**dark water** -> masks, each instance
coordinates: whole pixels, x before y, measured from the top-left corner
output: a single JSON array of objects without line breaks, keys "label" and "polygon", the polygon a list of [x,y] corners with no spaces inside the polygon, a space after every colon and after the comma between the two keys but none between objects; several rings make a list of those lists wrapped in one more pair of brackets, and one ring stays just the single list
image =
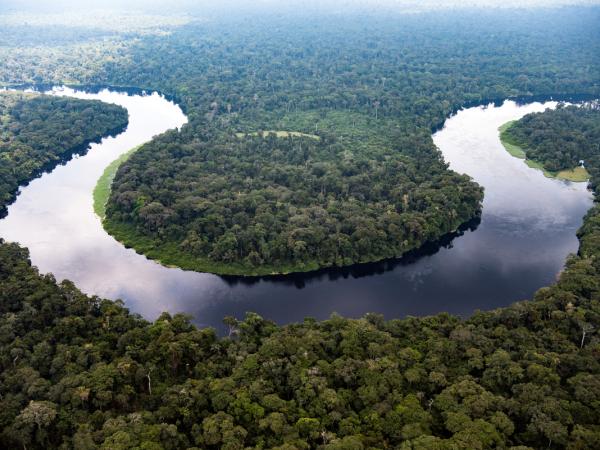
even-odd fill
[{"label": "dark water", "polygon": [[33,262],[44,272],[53,272],[58,279],[71,278],[84,292],[114,299],[121,297],[131,309],[150,319],[165,311],[190,313],[197,324],[220,327],[222,318],[227,315],[242,317],[248,310],[281,323],[300,321],[305,317],[326,318],[334,312],[353,318],[369,312],[383,313],[388,318],[446,312],[467,315],[478,309],[490,309],[530,297],[535,290],[554,281],[568,254],[576,251],[578,244],[575,233],[593,200],[584,183],[571,183],[549,179],[508,154],[499,143],[497,128],[504,123],[555,104],[534,103],[522,106],[506,101],[502,106],[476,107],[464,110],[447,120],[445,127],[433,137],[453,170],[469,174],[486,189],[482,220],[460,234],[403,259],[345,269],[267,279],[227,278],[163,267],[123,247],[104,232],[92,209],[92,189],[105,166],[123,152],[170,128],[180,127],[186,120],[178,106],[157,95],[146,96],[104,91],[88,94],[65,90],[64,94],[122,104],[130,112],[130,125],[125,133],[92,146],[89,152],[31,183],[8,210],[8,216],[0,222],[0,237],[29,246]]}]

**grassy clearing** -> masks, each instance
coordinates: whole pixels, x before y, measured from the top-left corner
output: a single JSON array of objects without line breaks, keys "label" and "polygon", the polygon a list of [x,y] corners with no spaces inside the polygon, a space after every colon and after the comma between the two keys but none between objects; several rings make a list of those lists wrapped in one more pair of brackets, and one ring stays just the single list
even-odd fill
[{"label": "grassy clearing", "polygon": [[131,149],[112,162],[108,165],[99,179],[93,191],[93,202],[94,212],[102,219],[104,219],[106,214],[106,206],[111,190],[112,183],[117,171],[121,164],[129,158],[134,152],[140,148],[140,145]]},{"label": "grassy clearing", "polygon": [[572,169],[560,171],[556,176],[558,178],[572,181],[577,182],[584,182],[590,180],[590,175],[588,171],[583,167],[579,166]]},{"label": "grassy clearing", "polygon": [[586,169],[582,167],[576,167],[572,169],[563,170],[558,172],[551,172],[545,169],[542,163],[529,159],[527,159],[525,150],[512,141],[506,132],[516,121],[511,121],[504,124],[498,129],[500,133],[500,140],[507,151],[514,157],[525,160],[528,167],[542,171],[545,176],[549,178],[555,178],[568,181],[577,182],[584,182],[588,180],[590,176]]},{"label": "grassy clearing", "polygon": [[236,133],[236,137],[242,138],[246,136],[257,136],[266,137],[270,134],[274,134],[277,138],[298,137],[305,137],[317,140],[321,140],[319,136],[312,134],[303,133],[294,131],[283,131],[267,130],[265,131],[256,132],[248,133]]},{"label": "grassy clearing", "polygon": [[[379,153],[382,148],[387,148],[391,151],[394,151],[390,143],[394,138],[401,127],[395,120],[380,117],[377,121],[373,115],[343,110],[334,110],[322,109],[306,111],[302,110],[289,112],[283,115],[275,114],[268,119],[264,127],[273,130],[296,130],[297,135],[301,135],[309,137],[316,137],[314,133],[322,131],[336,135],[336,141],[341,143],[353,154],[371,155],[373,153]],[[253,121],[240,118],[240,128],[246,130],[251,130],[256,125]],[[243,132],[236,134],[240,137],[244,137],[247,133]]]}]

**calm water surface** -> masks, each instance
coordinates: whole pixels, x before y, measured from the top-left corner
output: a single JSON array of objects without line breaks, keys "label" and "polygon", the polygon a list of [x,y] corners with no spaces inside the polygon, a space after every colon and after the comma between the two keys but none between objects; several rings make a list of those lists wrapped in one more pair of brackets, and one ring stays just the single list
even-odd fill
[{"label": "calm water surface", "polygon": [[445,127],[434,135],[434,140],[453,170],[470,175],[486,189],[482,219],[478,227],[439,245],[429,246],[422,254],[395,261],[303,275],[255,280],[228,278],[163,267],[124,247],[106,234],[92,208],[92,189],[105,167],[120,154],[164,131],[182,126],[187,120],[179,107],[156,94],[143,96],[105,91],[92,94],[63,89],[54,93],[120,104],[129,110],[130,124],[124,133],[91,146],[90,151],[23,187],[17,201],[9,207],[7,217],[0,222],[0,236],[9,241],[17,241],[30,249],[32,261],[41,271],[54,273],[57,279],[71,279],[86,293],[114,299],[121,298],[131,310],[153,320],[162,311],[190,313],[197,324],[219,327],[225,315],[243,316],[246,311],[253,311],[280,323],[299,321],[308,316],[323,319],[336,312],[353,318],[369,312],[383,313],[388,318],[446,312],[467,315],[478,309],[490,309],[530,297],[535,290],[554,281],[568,254],[577,251],[578,244],[575,233],[593,200],[584,183],[572,183],[549,179],[506,152],[499,141],[497,128],[505,122],[556,105],[536,103],[520,106],[508,101],[501,106],[476,107],[463,110],[447,120]]}]

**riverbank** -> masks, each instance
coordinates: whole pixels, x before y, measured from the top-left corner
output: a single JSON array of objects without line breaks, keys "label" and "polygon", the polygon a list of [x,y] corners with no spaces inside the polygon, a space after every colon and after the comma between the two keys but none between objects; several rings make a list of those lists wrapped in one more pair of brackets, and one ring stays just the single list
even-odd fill
[{"label": "riverbank", "polygon": [[0,92],[0,133],[2,140],[0,176],[0,219],[7,215],[7,207],[13,203],[19,194],[19,188],[27,185],[47,172],[51,172],[57,166],[65,164],[78,155],[82,156],[86,154],[91,144],[100,143],[104,138],[117,136],[127,128],[129,121],[127,111],[119,106],[88,100],[59,98],[45,94],[9,90]]},{"label": "riverbank", "polygon": [[111,190],[111,186],[118,169],[121,165],[124,162],[136,151],[142,146],[138,145],[120,156],[108,165],[99,179],[93,191],[93,205],[95,214],[103,220],[104,220],[106,213],[106,206]]},{"label": "riverbank", "polygon": [[[121,298],[131,310],[148,318],[156,318],[164,310],[191,314],[198,325],[220,327],[224,316],[252,311],[265,314],[280,324],[303,320],[307,316],[324,319],[334,311],[342,315],[356,317],[374,310],[391,317],[428,315],[443,311],[466,316],[476,309],[492,309],[531,294],[541,286],[548,285],[563,266],[567,254],[577,252],[576,231],[591,204],[589,192],[582,185],[569,187],[542,177],[510,179],[508,174],[515,168],[499,146],[497,127],[525,113],[543,110],[543,105],[521,106],[508,102],[503,106],[460,112],[448,120],[445,128],[434,135],[434,141],[454,170],[472,175],[489,192],[484,209],[485,219],[475,232],[468,231],[461,237],[434,245],[423,255],[371,264],[277,276],[220,277],[194,271],[174,269],[159,255],[147,254],[162,261],[162,265],[119,244],[105,229],[92,208],[92,193],[105,168],[127,151],[169,128],[179,127],[185,120],[178,108],[158,96],[132,96],[104,91],[95,95],[73,94],[125,105],[130,112],[130,125],[124,133],[92,148],[86,156],[75,159],[24,188],[6,219],[0,221],[0,236],[31,248],[33,262],[45,273],[53,273],[57,279],[69,279],[86,292],[106,298]],[[557,225],[547,229],[528,226],[539,220]],[[175,246],[164,250],[175,256],[180,252]],[[502,248],[505,257],[498,259],[497,248]],[[509,239],[497,230],[510,230]],[[118,238],[121,232],[108,230]],[[139,249],[146,252],[141,241]]]},{"label": "riverbank", "polygon": [[569,170],[564,170],[557,172],[552,172],[545,169],[542,163],[527,158],[526,154],[526,150],[521,147],[514,142],[513,143],[508,135],[507,131],[513,124],[517,122],[515,119],[504,124],[498,128],[500,135],[500,140],[507,152],[514,157],[524,160],[525,164],[530,167],[542,171],[546,177],[559,179],[574,182],[584,182],[589,180],[590,176],[585,168],[579,166]]},{"label": "riverbank", "polygon": [[[337,268],[345,268],[401,258],[411,252],[416,251],[432,243],[428,241],[418,243],[408,246],[401,254],[391,255],[376,259],[366,259],[358,263],[337,265],[337,264],[322,265],[316,261],[300,265],[263,265],[252,267],[234,262],[228,263],[220,263],[204,258],[192,256],[181,251],[177,243],[159,243],[151,238],[140,233],[133,225],[125,223],[112,221],[97,213],[103,219],[102,224],[105,231],[125,247],[134,249],[137,253],[166,267],[224,276],[247,277],[266,277],[308,273]],[[464,222],[457,223],[438,239],[442,240],[447,236],[453,234],[479,217],[479,215]],[[112,180],[109,184],[109,196]]]}]

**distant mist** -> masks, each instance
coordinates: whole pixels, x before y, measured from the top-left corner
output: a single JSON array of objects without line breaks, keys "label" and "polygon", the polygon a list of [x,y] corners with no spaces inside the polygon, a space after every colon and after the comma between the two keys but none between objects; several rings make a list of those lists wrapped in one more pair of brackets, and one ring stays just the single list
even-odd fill
[{"label": "distant mist", "polygon": [[288,0],[121,0],[0,0],[0,14],[8,12],[22,11],[44,13],[68,10],[75,11],[88,11],[98,9],[106,9],[128,11],[136,10],[151,13],[184,13],[196,15],[209,15],[221,12],[230,14],[256,12],[266,10],[274,13],[283,12],[289,13],[350,12],[354,10],[366,12],[389,11],[410,13],[440,9],[462,9],[471,7],[484,8],[514,8],[577,5],[599,5],[600,0]]}]

